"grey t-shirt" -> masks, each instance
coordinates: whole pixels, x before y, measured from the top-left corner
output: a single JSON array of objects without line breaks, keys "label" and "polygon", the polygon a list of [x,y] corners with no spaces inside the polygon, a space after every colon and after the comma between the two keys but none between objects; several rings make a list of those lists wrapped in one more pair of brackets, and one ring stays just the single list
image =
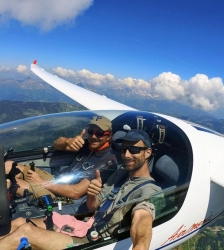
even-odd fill
[{"label": "grey t-shirt", "polygon": [[[100,231],[102,237],[106,237],[113,234],[117,233],[119,229],[129,225],[130,227],[131,219],[131,210],[141,209],[141,208],[145,209],[150,212],[154,219],[155,215],[155,209],[153,205],[148,202],[149,197],[156,192],[161,191],[160,187],[153,183],[151,183],[142,186],[131,193],[128,197],[127,201],[123,206],[122,204],[114,214],[107,224],[107,225],[103,227]],[[112,175],[104,185],[101,191],[98,196],[101,206],[103,205],[114,186],[114,183],[117,183],[119,179],[124,178],[122,177],[127,176],[125,183],[121,187],[116,197],[107,210],[105,214],[107,214],[117,206],[117,202],[127,195],[133,189],[138,185],[147,181],[152,180],[153,182],[153,178],[149,177],[136,177],[128,178],[127,171],[124,169],[119,169]]]}]

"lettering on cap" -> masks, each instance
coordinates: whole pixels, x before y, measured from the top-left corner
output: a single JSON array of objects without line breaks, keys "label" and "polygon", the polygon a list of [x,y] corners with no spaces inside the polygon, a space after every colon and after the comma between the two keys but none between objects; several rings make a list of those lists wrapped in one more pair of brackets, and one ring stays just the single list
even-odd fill
[{"label": "lettering on cap", "polygon": [[97,122],[99,120],[102,119],[102,116],[97,116],[96,119]]}]

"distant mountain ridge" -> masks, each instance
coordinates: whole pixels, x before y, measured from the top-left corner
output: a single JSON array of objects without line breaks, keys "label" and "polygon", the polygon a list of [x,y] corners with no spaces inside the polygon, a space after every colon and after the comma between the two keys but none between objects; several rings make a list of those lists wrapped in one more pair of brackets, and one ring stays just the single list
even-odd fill
[{"label": "distant mountain ridge", "polygon": [[74,111],[80,110],[80,108],[74,105],[66,103],[56,103],[36,102],[32,102],[12,101],[0,101],[0,124],[8,122],[25,118],[30,117],[48,114],[55,113],[63,112]]},{"label": "distant mountain ridge", "polygon": [[[175,101],[159,100],[157,95],[153,95],[146,93],[134,88],[124,87],[114,87],[100,88],[95,86],[89,85],[85,85],[82,83],[78,83],[77,85],[95,92],[99,94],[133,107],[140,110],[148,110],[153,112],[170,113],[174,113],[190,115],[208,115],[207,113],[201,110],[197,110],[185,105]],[[36,80],[30,77],[28,77],[23,80],[7,79],[0,79],[0,101],[5,100],[15,101],[52,102],[67,102],[75,105],[75,102],[57,90],[52,87],[48,84],[41,80]]]},{"label": "distant mountain ridge", "polygon": [[37,80],[33,79],[30,77],[27,78],[23,80],[7,79],[0,79],[0,101],[4,100],[17,101],[34,101],[38,102],[42,101],[47,102],[70,102],[71,104],[71,99],[63,95],[48,84],[41,80]]},{"label": "distant mountain ridge", "polygon": [[[77,85],[98,93],[102,95],[140,110],[148,111],[165,114],[178,117],[185,120],[190,120],[218,131],[219,132],[224,133],[224,120],[219,119],[204,111],[191,108],[176,101],[159,100],[158,96],[150,95],[132,88],[124,87],[116,87],[98,88],[94,86],[86,85],[79,83]],[[0,102],[5,100],[17,102],[18,101],[23,102],[22,107],[26,109],[24,102],[29,102],[28,106],[32,107],[32,112],[28,115],[32,116],[36,114],[42,114],[41,107],[45,105],[48,113],[65,111],[61,105],[56,106],[56,103],[66,103],[72,105],[69,110],[86,109],[77,103],[55,89],[43,81],[38,79],[38,80],[29,77],[23,80],[7,79],[0,79]],[[2,109],[5,110],[2,106],[0,116],[0,123],[7,122],[3,116]],[[20,118],[19,117],[19,113],[13,118],[20,119],[24,118],[25,110]],[[13,111],[16,114],[15,110],[10,110],[10,117]],[[48,108],[46,103],[53,103],[55,104],[49,104]],[[41,102],[46,104],[36,104]],[[14,107],[18,106],[18,102],[16,106],[14,103]],[[7,109],[9,112],[9,103]]]}]

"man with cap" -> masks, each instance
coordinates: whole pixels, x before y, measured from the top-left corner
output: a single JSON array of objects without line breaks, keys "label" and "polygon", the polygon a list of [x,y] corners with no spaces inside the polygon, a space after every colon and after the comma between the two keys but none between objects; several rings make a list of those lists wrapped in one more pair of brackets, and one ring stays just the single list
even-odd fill
[{"label": "man with cap", "polygon": [[[54,143],[54,147],[58,150],[64,150],[78,152],[75,159],[69,167],[56,179],[48,172],[35,168],[35,171],[31,171],[30,166],[24,166],[20,164],[16,166],[22,173],[16,178],[18,186],[17,195],[23,196],[25,188],[27,189],[35,194],[35,196],[41,196],[50,194],[54,199],[55,195],[74,199],[78,199],[86,193],[90,180],[94,178],[96,169],[99,169],[103,177],[103,182],[105,182],[110,175],[116,171],[117,167],[117,162],[116,157],[110,146],[110,142],[112,135],[112,125],[110,120],[102,116],[94,116],[93,118],[87,126],[87,129],[83,129],[80,134],[72,138],[59,137]],[[6,175],[10,172],[13,162],[8,160],[6,163]],[[88,135],[88,139],[83,139],[86,134]]]},{"label": "man with cap", "polygon": [[[141,249],[145,250],[149,248],[152,235],[152,223],[155,216],[155,208],[153,204],[149,203],[149,199],[152,194],[161,190],[156,184],[150,175],[148,167],[148,161],[152,153],[150,139],[147,133],[141,130],[129,130],[125,136],[117,141],[122,141],[121,150],[123,161],[123,168],[116,171],[102,187],[102,181],[100,171],[96,169],[96,178],[90,181],[87,191],[87,206],[90,211],[96,211],[94,216],[95,220],[93,224],[84,237],[74,237],[67,233],[64,234],[63,228],[58,227],[60,234],[47,231],[42,219],[36,219],[32,220],[40,227],[35,227],[26,223],[25,219],[19,218],[12,222],[12,232],[0,241],[0,247],[5,248],[9,242],[11,242],[9,250],[14,249],[22,234],[29,239],[30,244],[40,249],[46,249],[43,247],[47,246],[49,250],[53,249],[56,250],[63,249],[68,246],[87,243],[91,241],[91,236],[94,229],[94,236],[97,230],[98,236],[104,238],[116,234],[124,229],[129,223],[130,229],[130,234],[132,241],[134,250]],[[58,225],[54,213],[53,220],[55,225]],[[35,236],[37,233],[42,240],[38,240]]]},{"label": "man with cap", "polygon": [[[87,206],[89,210],[100,211],[104,207],[107,202],[107,198],[113,197],[114,201],[108,208],[104,218],[110,218],[107,224],[103,228],[100,224],[103,218],[98,218],[96,213],[94,229],[99,229],[100,235],[104,237],[118,233],[120,228],[125,228],[131,220],[131,226],[130,233],[133,244],[133,249],[148,249],[151,241],[152,231],[152,223],[155,218],[155,208],[153,204],[148,202],[150,196],[156,192],[161,191],[161,187],[157,186],[150,174],[148,164],[152,154],[151,144],[151,140],[146,132],[142,130],[132,129],[134,130],[129,130],[125,136],[115,141],[118,142],[122,142],[121,149],[121,154],[123,161],[123,167],[115,172],[102,187],[102,183],[99,172],[96,173],[96,179],[91,181],[87,191]],[[126,203],[128,204],[117,210],[116,206]],[[129,202],[135,200],[134,204]],[[114,213],[111,218],[109,214]],[[72,240],[76,243],[76,238]],[[120,187],[118,192],[116,189]]]}]

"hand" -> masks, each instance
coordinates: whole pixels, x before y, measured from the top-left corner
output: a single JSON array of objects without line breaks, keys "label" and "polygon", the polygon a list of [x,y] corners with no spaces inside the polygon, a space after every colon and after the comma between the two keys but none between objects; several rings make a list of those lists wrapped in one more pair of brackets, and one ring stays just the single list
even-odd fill
[{"label": "hand", "polygon": [[39,174],[31,170],[28,170],[26,180],[29,182],[37,184],[40,184],[45,181],[45,180],[40,177]]},{"label": "hand", "polygon": [[94,196],[93,197],[99,194],[101,190],[102,184],[102,180],[100,175],[100,171],[98,170],[96,170],[96,179],[93,179],[90,183],[87,190],[87,194],[90,196]]},{"label": "hand", "polygon": [[6,179],[7,190],[8,189],[9,189],[11,185],[11,181],[8,179]]},{"label": "hand", "polygon": [[82,148],[85,142],[83,138],[86,132],[86,131],[87,130],[83,129],[80,135],[79,135],[74,138],[70,138],[66,140],[67,147],[71,150],[75,151],[79,151],[80,149],[81,148]]}]

